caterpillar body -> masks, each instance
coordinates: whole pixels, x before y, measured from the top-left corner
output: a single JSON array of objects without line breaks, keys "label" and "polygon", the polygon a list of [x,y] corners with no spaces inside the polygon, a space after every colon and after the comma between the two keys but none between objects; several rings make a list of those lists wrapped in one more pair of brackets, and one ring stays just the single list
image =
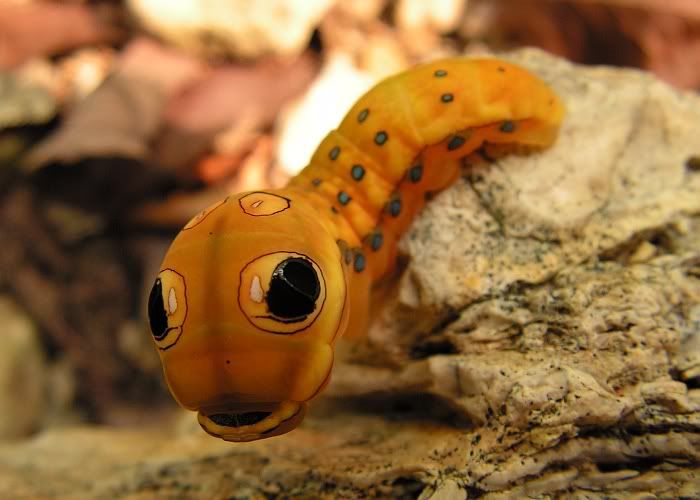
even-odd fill
[{"label": "caterpillar body", "polygon": [[446,188],[460,174],[460,159],[486,144],[523,145],[545,148],[554,141],[565,110],[559,98],[542,81],[522,68],[500,60],[455,58],[425,64],[384,80],[365,94],[350,110],[337,129],[329,133],[313,155],[308,166],[283,189],[235,194],[204,210],[184,226],[167,253],[150,294],[148,307],[150,327],[171,393],[183,407],[197,411],[199,422],[206,432],[229,441],[249,441],[286,433],[301,423],[307,403],[329,382],[335,342],[344,334],[361,334],[367,327],[370,287],[394,269],[397,242],[423,204],[426,193]]}]

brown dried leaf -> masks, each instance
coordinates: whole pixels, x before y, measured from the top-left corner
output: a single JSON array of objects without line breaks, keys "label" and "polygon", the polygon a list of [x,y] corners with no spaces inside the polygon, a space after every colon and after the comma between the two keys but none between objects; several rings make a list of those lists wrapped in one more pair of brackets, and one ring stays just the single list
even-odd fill
[{"label": "brown dried leaf", "polygon": [[[191,166],[210,150],[217,134],[226,129],[239,131],[236,148],[225,148],[227,153],[231,153],[235,156],[251,148],[262,130],[272,125],[283,104],[305,90],[317,73],[317,60],[308,53],[292,60],[270,59],[251,65],[233,64],[216,68],[204,79],[198,82],[168,103],[164,116],[164,130],[155,145],[154,162],[182,173],[186,178],[191,176]],[[214,144],[215,149],[221,153],[220,144]]]},{"label": "brown dried leaf", "polygon": [[88,238],[65,249],[52,235],[49,225],[41,213],[47,204],[27,188],[13,190],[0,204],[0,238],[3,242],[4,251],[0,255],[0,286],[9,290],[29,313],[47,336],[50,344],[66,354],[76,368],[83,376],[81,382],[83,394],[92,404],[92,409],[99,413],[109,404],[116,379],[122,371],[130,370],[115,355],[112,339],[120,323],[127,317],[132,299],[122,252],[116,239]]},{"label": "brown dried leaf", "polygon": [[534,45],[577,62],[638,67],[649,70],[679,87],[692,88],[700,86],[700,67],[696,64],[700,59],[700,2],[694,0],[522,0],[502,0],[495,2],[481,2],[482,13],[486,9],[488,22],[481,24],[481,34],[472,32],[472,36],[487,36],[497,46]]},{"label": "brown dried leaf", "polygon": [[259,123],[270,123],[275,117],[283,103],[303,91],[318,72],[317,62],[309,53],[297,58],[288,60],[280,59],[268,59],[252,65],[226,65],[214,69],[203,79],[169,102],[165,112],[165,122],[169,127],[198,132],[219,131],[230,126],[243,118],[257,117]]},{"label": "brown dried leaf", "polygon": [[136,39],[129,44],[122,54],[115,71],[96,91],[78,104],[59,129],[30,153],[24,166],[31,170],[35,170],[48,163],[73,163],[87,157],[118,157],[142,160],[148,156],[150,144],[160,125],[162,112],[166,102],[174,93],[201,75],[202,67],[199,62],[145,39]]},{"label": "brown dried leaf", "polygon": [[637,11],[628,10],[619,13],[619,20],[622,30],[637,43],[644,55],[643,67],[653,72],[663,79],[681,88],[700,88],[700,69],[697,64],[700,60],[700,2],[697,2],[696,19],[691,22],[688,18],[684,18],[677,15],[662,13],[651,15]]},{"label": "brown dried leaf", "polygon": [[667,14],[674,15],[691,20],[700,21],[700,3],[695,0],[575,0],[580,4],[586,3],[611,6],[633,8],[648,11],[653,14]]},{"label": "brown dried leaf", "polygon": [[121,38],[121,31],[101,20],[89,6],[73,3],[65,3],[37,1],[33,2],[0,2],[0,69],[12,68],[35,56],[52,55],[84,45],[90,44],[114,42]]}]

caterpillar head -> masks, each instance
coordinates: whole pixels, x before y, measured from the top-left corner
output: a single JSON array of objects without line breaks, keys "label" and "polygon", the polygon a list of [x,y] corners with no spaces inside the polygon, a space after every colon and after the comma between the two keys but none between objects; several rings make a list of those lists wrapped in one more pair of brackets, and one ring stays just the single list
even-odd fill
[{"label": "caterpillar head", "polygon": [[319,392],[328,381],[333,363],[333,343],[347,323],[346,280],[338,246],[319,221],[312,207],[291,190],[253,192],[232,196],[205,210],[186,225],[174,241],[165,258],[150,295],[148,308],[150,329],[161,358],[166,379],[173,395],[183,407],[197,411],[200,424],[210,434],[231,441],[248,441],[282,434],[295,428],[303,419],[306,401]]}]

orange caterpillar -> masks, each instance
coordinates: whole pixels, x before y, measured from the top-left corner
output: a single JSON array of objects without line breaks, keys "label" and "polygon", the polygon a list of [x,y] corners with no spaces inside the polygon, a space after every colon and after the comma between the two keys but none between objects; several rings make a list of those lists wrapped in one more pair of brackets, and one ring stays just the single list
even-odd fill
[{"label": "orange caterpillar", "polygon": [[343,334],[363,334],[368,324],[370,286],[393,270],[397,242],[423,204],[426,193],[446,188],[460,173],[460,159],[486,143],[546,147],[554,141],[565,110],[560,100],[543,82],[520,67],[499,60],[455,58],[422,65],[382,81],[359,100],[336,129],[322,141],[307,167],[283,189],[234,194],[198,214],[183,228],[168,251],[150,295],[148,307],[151,330],[171,392],[183,407],[197,411],[199,423],[210,434],[231,441],[250,441],[286,433],[300,424],[307,404],[328,382],[333,364],[335,343]]}]

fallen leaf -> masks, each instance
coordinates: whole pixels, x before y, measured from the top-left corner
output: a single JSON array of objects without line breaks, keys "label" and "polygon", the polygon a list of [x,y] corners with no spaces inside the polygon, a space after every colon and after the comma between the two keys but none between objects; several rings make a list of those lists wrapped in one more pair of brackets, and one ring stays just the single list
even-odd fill
[{"label": "fallen leaf", "polygon": [[191,167],[214,148],[218,152],[222,152],[220,135],[222,131],[237,131],[239,144],[233,148],[229,147],[226,152],[238,157],[236,150],[248,150],[260,133],[272,125],[284,104],[305,90],[317,74],[318,66],[316,58],[309,53],[291,60],[269,59],[253,64],[229,64],[212,69],[206,77],[184,90],[170,101],[165,109],[163,129],[154,145],[153,160],[157,163],[179,173],[180,177],[186,179],[192,176]]},{"label": "fallen leaf", "polygon": [[89,6],[82,4],[38,1],[30,2],[5,2],[0,2],[0,70],[14,67],[33,57],[58,54],[83,45],[115,42],[122,38],[123,32],[115,26],[101,20]]},{"label": "fallen leaf", "polygon": [[166,124],[171,127],[197,132],[219,131],[232,125],[244,117],[257,116],[260,123],[271,123],[284,102],[304,91],[317,73],[318,67],[316,59],[308,53],[300,57],[292,59],[268,59],[252,64],[230,64],[213,68],[206,77],[186,89],[169,103],[164,113]]},{"label": "fallen leaf", "polygon": [[476,9],[488,22],[479,24],[480,33],[470,32],[473,37],[487,37],[494,47],[506,48],[521,45],[534,45],[577,62],[637,67],[651,71],[672,84],[684,88],[700,88],[700,67],[696,64],[700,59],[700,3],[696,0],[566,0],[554,1],[532,0],[501,0],[478,3],[480,8]]},{"label": "fallen leaf", "polygon": [[136,39],[127,46],[116,65],[114,73],[94,92],[78,103],[59,128],[28,155],[24,166],[31,172],[49,163],[74,163],[82,159],[92,157],[118,157],[143,160],[149,156],[150,144],[160,127],[162,113],[168,99],[181,88],[201,76],[203,69],[199,62],[146,39]]}]

